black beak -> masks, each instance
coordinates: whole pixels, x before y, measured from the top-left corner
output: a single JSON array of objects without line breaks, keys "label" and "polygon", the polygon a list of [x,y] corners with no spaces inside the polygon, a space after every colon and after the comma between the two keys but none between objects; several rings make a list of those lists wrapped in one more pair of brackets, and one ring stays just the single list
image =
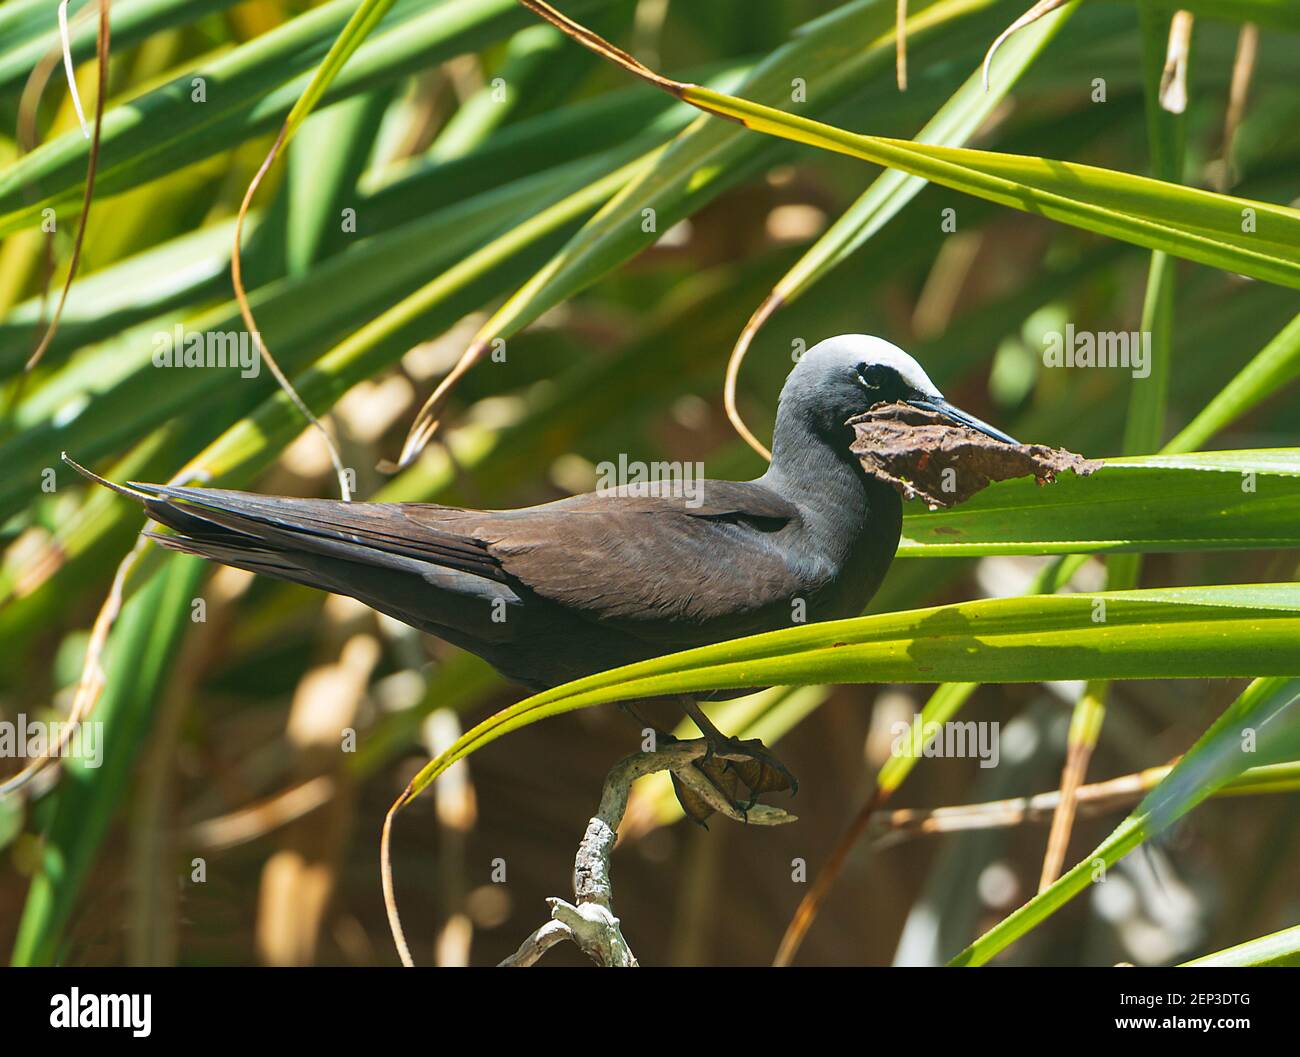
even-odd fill
[{"label": "black beak", "polygon": [[941,396],[927,396],[922,398],[907,399],[906,403],[917,408],[934,412],[957,423],[967,426],[999,441],[1018,446],[1018,441],[979,419],[954,406]]}]

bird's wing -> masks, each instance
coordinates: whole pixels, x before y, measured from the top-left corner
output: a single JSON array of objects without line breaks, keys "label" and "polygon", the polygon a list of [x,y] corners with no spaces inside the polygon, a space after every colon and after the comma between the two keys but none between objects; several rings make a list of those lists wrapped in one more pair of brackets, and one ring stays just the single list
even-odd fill
[{"label": "bird's wing", "polygon": [[409,507],[407,515],[438,530],[454,526],[482,543],[507,574],[537,594],[600,622],[612,622],[638,635],[673,638],[705,623],[736,634],[766,626],[763,615],[789,605],[803,582],[778,542],[777,534],[799,518],[799,509],[758,483],[705,481],[698,499],[649,495],[631,488],[608,494],[594,493],[517,511],[481,512]]},{"label": "bird's wing", "polygon": [[[458,530],[454,517],[448,517],[444,528],[437,518],[417,515],[427,511],[445,511],[453,515],[473,512],[424,504],[372,503],[280,497],[228,490],[136,484],[131,486],[149,492],[155,499],[146,505],[155,518],[183,532],[199,528],[180,519],[194,516],[238,532],[261,535],[257,527],[289,533],[306,545],[311,540],[351,545],[358,559],[387,565],[382,556],[389,556],[402,562],[413,560],[505,582],[506,575],[481,541]],[[330,549],[336,556],[346,557],[349,552]],[[372,552],[368,560],[360,556],[365,552]]]},{"label": "bird's wing", "polygon": [[[612,624],[648,640],[690,642],[692,628],[707,625],[718,634],[740,634],[765,628],[773,611],[789,605],[803,582],[774,537],[799,516],[798,509],[759,484],[707,481],[699,499],[651,495],[631,489],[585,495],[520,510],[481,511],[419,503],[370,503],[276,497],[224,490],[137,485],[154,497],[146,505],[154,517],[191,538],[247,551],[255,539],[267,550],[258,563],[305,553],[419,576],[426,584],[461,594],[492,596],[496,590],[520,586],[589,620]],[[451,575],[433,576],[434,569],[451,570]],[[214,538],[212,525],[226,530]],[[234,564],[229,556],[207,555]],[[291,579],[282,571],[258,568]]]}]

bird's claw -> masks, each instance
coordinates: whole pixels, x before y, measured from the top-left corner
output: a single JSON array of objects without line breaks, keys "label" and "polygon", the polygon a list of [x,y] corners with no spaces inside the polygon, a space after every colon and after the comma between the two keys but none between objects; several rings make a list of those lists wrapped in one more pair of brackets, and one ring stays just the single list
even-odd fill
[{"label": "bird's claw", "polygon": [[788,790],[794,796],[798,791],[798,781],[782,761],[769,751],[760,739],[740,739],[732,737],[716,741],[711,740],[709,747],[711,753],[742,765],[755,765],[764,770],[755,776],[756,780],[753,784],[742,775],[742,779],[755,795],[763,792]]},{"label": "bird's claw", "polygon": [[[788,768],[757,739],[741,739],[725,737],[708,737],[705,753],[692,763],[744,822],[763,793],[777,791],[797,792],[798,783]],[[688,817],[702,825],[712,810],[700,796],[684,796],[685,790],[680,782],[674,781],[675,789]]]}]

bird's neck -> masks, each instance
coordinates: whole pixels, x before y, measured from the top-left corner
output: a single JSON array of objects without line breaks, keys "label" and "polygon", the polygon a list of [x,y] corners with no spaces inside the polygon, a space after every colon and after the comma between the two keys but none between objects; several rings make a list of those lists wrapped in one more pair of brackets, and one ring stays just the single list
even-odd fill
[{"label": "bird's neck", "polygon": [[867,475],[849,449],[853,432],[847,427],[840,427],[829,437],[808,423],[805,417],[788,413],[779,416],[773,442],[772,462],[762,482],[807,513],[810,529],[844,545],[852,546],[859,533],[866,529],[873,510],[881,505],[880,489],[890,490],[884,483]]}]

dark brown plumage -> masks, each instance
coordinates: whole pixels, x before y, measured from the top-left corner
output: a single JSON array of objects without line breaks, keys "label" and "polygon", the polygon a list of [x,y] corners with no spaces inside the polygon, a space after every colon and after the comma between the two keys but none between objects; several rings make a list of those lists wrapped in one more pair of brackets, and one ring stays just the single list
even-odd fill
[{"label": "dark brown plumage", "polygon": [[[854,616],[862,611],[890,566],[901,530],[901,499],[890,485],[868,474],[850,450],[849,418],[879,403],[904,399],[1001,435],[947,404],[920,367],[902,351],[873,337],[847,336],[823,342],[807,352],[782,389],[770,469],[754,482],[700,480],[688,495],[652,495],[644,488],[619,488],[512,511],[479,511],[419,503],[385,504],[274,497],[232,491],[141,484],[116,488],[144,503],[151,517],[174,531],[156,538],[165,546],[254,572],[350,596],[423,631],[479,654],[512,680],[536,690],[665,653],[813,621]],[[773,760],[754,748],[763,776],[748,786],[773,787]],[[738,756],[738,745],[717,734],[693,706],[687,706],[707,734]]]}]

